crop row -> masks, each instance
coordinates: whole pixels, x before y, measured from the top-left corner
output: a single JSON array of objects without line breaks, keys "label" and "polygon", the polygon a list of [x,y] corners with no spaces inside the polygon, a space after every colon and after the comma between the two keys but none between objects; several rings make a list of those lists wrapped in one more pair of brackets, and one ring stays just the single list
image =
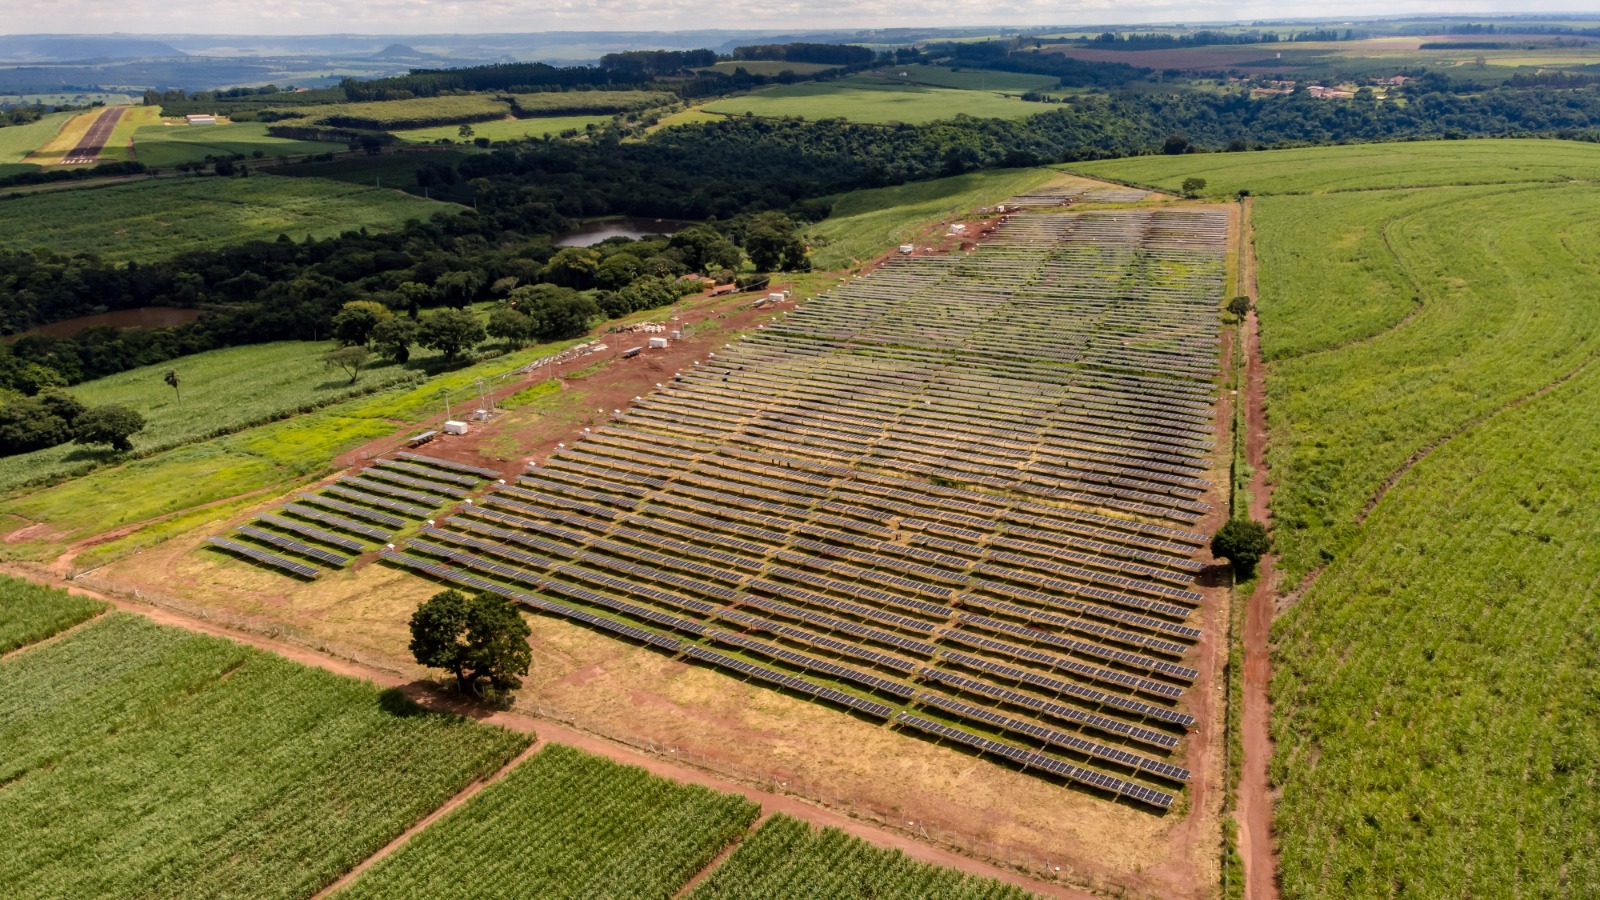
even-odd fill
[{"label": "crop row", "polygon": [[25,580],[0,575],[0,653],[5,653],[19,647],[48,637],[87,619],[104,609],[105,605],[98,601],[41,587]]},{"label": "crop row", "polygon": [[185,635],[116,614],[53,643],[0,661],[0,682],[9,686],[0,708],[0,743],[24,752],[7,754],[10,782],[0,794],[0,821],[6,821],[7,839],[0,848],[0,881],[12,897],[102,896],[306,896],[346,871],[471,781],[494,770],[529,741],[527,737],[420,710],[371,686],[209,638]]}]

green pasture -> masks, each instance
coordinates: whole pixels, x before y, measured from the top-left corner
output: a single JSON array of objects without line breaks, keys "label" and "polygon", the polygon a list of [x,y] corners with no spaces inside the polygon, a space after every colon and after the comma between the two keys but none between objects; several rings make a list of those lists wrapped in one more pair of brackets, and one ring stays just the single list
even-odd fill
[{"label": "green pasture", "polygon": [[578,115],[499,120],[472,124],[473,137],[461,138],[458,125],[405,130],[394,132],[397,137],[407,141],[430,143],[442,140],[470,142],[477,137],[483,137],[495,142],[556,136],[570,129],[584,132],[589,125],[604,125],[612,120],[612,115]]},{"label": "green pasture", "polygon": [[45,246],[62,253],[93,252],[107,259],[149,262],[191,250],[220,247],[255,239],[325,237],[364,227],[390,228],[410,219],[426,219],[438,210],[451,209],[396,192],[332,181],[255,175],[250,177],[165,178],[107,186],[31,194],[0,201],[0,247],[17,249]]},{"label": "green pasture", "polygon": [[677,95],[659,91],[623,91],[592,91],[538,92],[514,95],[513,99],[519,115],[537,117],[542,116],[611,114],[648,109],[677,102]]},{"label": "green pasture", "polygon": [[880,849],[836,829],[819,829],[780,813],[768,820],[688,895],[689,900],[783,900],[794,897],[864,898],[940,898],[944,900],[1025,900],[1031,894],[1009,884],[915,861],[898,851]]},{"label": "green pasture", "polygon": [[1018,193],[1034,189],[1056,177],[1047,169],[1011,169],[986,171],[887,188],[863,190],[846,194],[837,200],[828,218],[807,230],[813,245],[811,257],[814,267],[826,270],[839,269],[874,258],[904,243],[932,223],[967,213],[981,206],[997,204]]},{"label": "green pasture", "polygon": [[[0,128],[0,166],[18,165],[31,153],[46,144],[75,113],[47,113],[37,121],[22,125],[16,125]],[[36,167],[29,165],[20,170],[33,171]]]},{"label": "green pasture", "polygon": [[726,115],[754,115],[760,117],[797,117],[809,120],[841,118],[856,122],[875,124],[898,122],[918,124],[953,118],[959,114],[983,118],[1024,118],[1047,110],[1042,106],[986,91],[958,90],[915,84],[888,83],[880,79],[852,78],[826,83],[806,83],[766,88],[749,94],[716,100],[701,107],[706,111]]},{"label": "green pasture", "polygon": [[478,121],[509,115],[511,106],[505,101],[489,94],[464,94],[457,95],[371,102],[283,106],[280,111],[294,114],[295,118],[283,120],[283,124],[319,124],[343,127],[361,127],[387,130],[429,126],[441,123]]},{"label": "green pasture", "polygon": [[0,655],[18,647],[44,639],[91,617],[105,609],[106,605],[98,600],[43,587],[26,580],[0,575]]},{"label": "green pasture", "polygon": [[1177,192],[1185,178],[1200,177],[1208,182],[1203,194],[1225,198],[1246,189],[1255,195],[1316,193],[1353,190],[1591,179],[1600,178],[1600,145],[1573,141],[1533,139],[1475,139],[1456,141],[1419,141],[1261,151],[1151,156],[1068,164],[1061,167],[1084,176],[1139,183]]},{"label": "green pasture", "polygon": [[164,124],[140,127],[133,135],[135,154],[138,161],[152,167],[169,168],[179,163],[203,161],[207,156],[221,157],[240,155],[253,158],[258,151],[269,159],[287,155],[295,156],[348,150],[345,144],[302,141],[274,137],[267,134],[267,123],[239,123],[212,125]]},{"label": "green pasture", "polygon": [[[322,358],[334,345],[324,342],[279,342],[215,350],[86,382],[70,390],[87,406],[114,404],[134,409],[146,418],[146,428],[132,438],[137,453],[150,454],[233,432],[394,384],[421,379],[421,375],[395,364],[373,361],[354,386],[343,373],[324,369]],[[0,493],[94,467],[110,457],[105,450],[68,444],[7,458],[0,470]],[[179,392],[175,392],[163,379],[168,370],[179,373]]]},{"label": "green pasture", "polygon": [[609,897],[671,897],[733,839],[743,834],[759,812],[758,805],[739,796],[672,782],[562,745],[550,745],[359,877],[339,898],[431,897],[436,898]]},{"label": "green pasture", "polygon": [[0,819],[7,823],[7,838],[0,847],[0,880],[12,897],[305,897],[326,886],[474,780],[489,775],[529,744],[531,737],[421,710],[399,695],[218,639],[156,626],[137,616],[114,613],[50,644],[0,660],[0,744],[8,749],[1,764]]},{"label": "green pasture", "polygon": [[874,73],[886,82],[908,83],[955,89],[984,91],[1018,95],[1036,90],[1047,90],[1057,86],[1061,79],[1053,76],[971,69],[953,69],[948,67],[921,65],[887,66]]}]

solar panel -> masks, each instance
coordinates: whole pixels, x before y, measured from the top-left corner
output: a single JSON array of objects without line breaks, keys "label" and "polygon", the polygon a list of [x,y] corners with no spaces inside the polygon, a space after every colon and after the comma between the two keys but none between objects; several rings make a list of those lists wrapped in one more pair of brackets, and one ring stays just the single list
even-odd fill
[{"label": "solar panel", "polygon": [[693,644],[684,644],[682,652],[687,656],[697,659],[793,690],[821,698],[882,719],[887,719],[895,712],[892,708],[883,704],[856,697],[760,666],[718,653]]},{"label": "solar panel", "polygon": [[338,478],[339,483],[381,495],[424,505],[426,507],[425,512],[444,505],[448,502],[446,497],[396,487],[371,478],[351,476]]},{"label": "solar panel", "polygon": [[387,542],[392,533],[351,519],[319,511],[310,507],[292,503],[284,505],[282,510],[308,520],[335,527],[348,532],[365,536],[380,542]]},{"label": "solar panel", "polygon": [[777,647],[739,635],[723,632],[711,631],[707,635],[710,639],[730,644],[806,669],[849,681],[907,699],[913,695],[914,689],[905,684],[865,673],[840,665]]},{"label": "solar panel", "polygon": [[404,527],[407,523],[404,519],[321,495],[307,494],[300,494],[297,499],[312,504],[341,512],[354,517],[398,528]]},{"label": "solar panel", "polygon": [[[375,507],[401,513],[414,518],[426,518],[432,514],[432,509],[419,507],[356,490],[337,484],[331,484],[324,487],[325,493]],[[344,511],[354,513],[347,507]]]},{"label": "solar panel", "polygon": [[305,578],[316,578],[320,571],[314,567],[253,547],[220,537],[207,538],[209,544],[249,558],[257,562],[292,573]]},{"label": "solar panel", "polygon": [[1165,762],[1094,742],[1069,734],[932,694],[918,693],[915,698],[920,703],[937,707],[987,725],[991,725],[1024,737],[1030,737],[1057,746],[1157,775],[1179,783],[1187,782],[1191,776],[1189,770]]},{"label": "solar panel", "polygon": [[366,546],[358,541],[276,515],[263,514],[258,521],[265,522],[282,529],[355,553],[363,552]]},{"label": "solar panel", "polygon": [[237,528],[238,533],[298,554],[310,557],[331,566],[340,567],[350,564],[348,558],[319,547],[315,547],[279,534],[247,525],[242,525]]},{"label": "solar panel", "polygon": [[404,472],[420,478],[472,488],[480,484],[483,479],[445,472],[424,466],[393,460],[381,459],[376,461],[375,466],[389,470]]},{"label": "solar panel", "polygon": [[431,494],[438,494],[459,499],[469,496],[469,491],[459,487],[426,480],[394,472],[380,466],[376,466],[361,473],[365,478],[398,484],[424,492],[424,496]]},{"label": "solar panel", "polygon": [[499,471],[454,462],[420,454],[408,452],[397,452],[397,457],[437,468],[480,476],[487,479],[497,479],[501,477]]},{"label": "solar panel", "polygon": [[1040,768],[1067,779],[1129,797],[1166,810],[1176,800],[1173,796],[1103,774],[985,738],[902,711],[894,716],[895,723],[940,736],[964,745],[1010,759],[1026,767]]},{"label": "solar panel", "polygon": [[1178,740],[1173,735],[1133,725],[1122,720],[1100,715],[949,672],[926,667],[917,671],[917,677],[925,681],[932,681],[952,686],[962,691],[976,694],[1021,707],[1081,726],[1094,729],[1110,735],[1124,737],[1167,749],[1176,747]]}]

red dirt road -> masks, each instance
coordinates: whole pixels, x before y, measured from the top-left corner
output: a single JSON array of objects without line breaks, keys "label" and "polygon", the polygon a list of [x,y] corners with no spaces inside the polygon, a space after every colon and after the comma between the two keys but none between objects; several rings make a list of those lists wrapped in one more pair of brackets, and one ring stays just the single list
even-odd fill
[{"label": "red dirt road", "polygon": [[[1272,799],[1268,771],[1271,754],[1269,685],[1271,676],[1270,635],[1277,584],[1275,557],[1270,554],[1261,561],[1257,583],[1247,605],[1244,629],[1244,676],[1241,723],[1243,754],[1239,792],[1239,851],[1244,864],[1247,900],[1274,900],[1278,895],[1277,862],[1272,833]],[[1246,458],[1251,468],[1250,516],[1257,521],[1270,524],[1271,485],[1266,458],[1268,435],[1265,413],[1265,364],[1261,356],[1259,319],[1253,308],[1245,320],[1244,351],[1246,355],[1245,402]],[[1249,202],[1243,204],[1244,226],[1240,250],[1245,274],[1243,288],[1254,304],[1258,295]]]},{"label": "red dirt road", "polygon": [[[431,683],[409,680],[389,672],[323,654],[302,646],[231,629],[215,623],[194,619],[169,610],[87,590],[60,579],[41,577],[37,571],[2,565],[0,571],[102,600],[122,611],[142,615],[160,624],[232,640],[304,664],[402,691],[408,697],[427,708],[456,713],[513,730],[539,735],[540,744],[556,742],[591,752],[678,782],[698,784],[718,791],[740,794],[762,806],[762,817],[780,812],[818,825],[837,828],[880,847],[899,850],[914,859],[1012,883],[1040,895],[1071,900],[1095,900],[1091,894],[1039,881],[845,816],[792,797],[752,788],[628,748],[555,722],[524,715],[478,707],[436,690]],[[374,855],[374,859],[391,851],[412,835],[414,827]],[[459,805],[465,795],[450,801]],[[473,793],[481,784],[467,790]]]}]

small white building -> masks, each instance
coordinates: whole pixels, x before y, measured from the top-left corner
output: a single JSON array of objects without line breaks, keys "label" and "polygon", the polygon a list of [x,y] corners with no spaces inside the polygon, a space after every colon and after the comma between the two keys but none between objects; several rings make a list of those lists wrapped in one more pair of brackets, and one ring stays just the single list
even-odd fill
[{"label": "small white building", "polygon": [[208,114],[190,114],[185,116],[187,123],[191,125],[212,125],[217,124],[217,116]]},{"label": "small white building", "polygon": [[650,349],[666,349],[668,346],[668,340],[664,337],[653,337],[648,339],[648,345]]},{"label": "small white building", "polygon": [[457,435],[465,435],[468,431],[469,427],[467,422],[451,420],[443,423],[443,429],[446,434]]},{"label": "small white building", "polygon": [[909,255],[913,253],[915,249],[914,244],[904,244],[899,247],[899,253],[903,255]]}]

